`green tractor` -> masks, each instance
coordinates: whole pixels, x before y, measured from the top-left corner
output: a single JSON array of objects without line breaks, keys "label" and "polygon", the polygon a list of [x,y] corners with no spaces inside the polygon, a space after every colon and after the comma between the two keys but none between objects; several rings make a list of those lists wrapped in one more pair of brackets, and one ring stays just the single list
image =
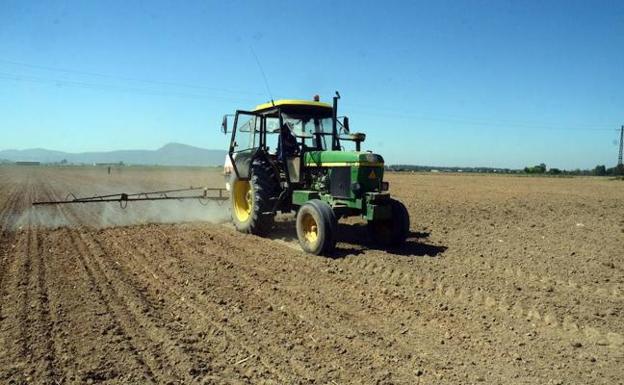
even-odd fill
[{"label": "green tractor", "polygon": [[[348,117],[337,117],[337,106],[340,95],[336,92],[332,105],[320,102],[317,95],[313,101],[297,100],[279,100],[259,105],[252,111],[237,110],[235,115],[225,115],[221,131],[232,134],[225,165],[226,187],[230,194],[232,220],[238,231],[262,236],[269,234],[273,227],[275,214],[296,211],[296,229],[299,242],[304,251],[317,255],[330,255],[335,247],[338,229],[337,219],[349,216],[359,216],[366,219],[371,238],[382,246],[398,246],[404,242],[409,232],[409,215],[403,203],[389,197],[388,182],[384,182],[384,159],[379,155],[359,150],[366,135],[359,133],[350,133]],[[354,150],[345,150],[344,145],[350,141]],[[232,128],[228,127],[228,116],[234,118]]]}]

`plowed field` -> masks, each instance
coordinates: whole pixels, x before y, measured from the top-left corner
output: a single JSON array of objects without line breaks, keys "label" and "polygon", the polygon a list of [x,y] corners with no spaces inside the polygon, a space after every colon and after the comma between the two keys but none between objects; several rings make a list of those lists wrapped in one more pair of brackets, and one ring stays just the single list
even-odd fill
[{"label": "plowed field", "polygon": [[595,178],[539,178],[451,175],[389,175],[392,193],[407,205],[412,222],[410,239],[401,249],[379,250],[369,244],[361,222],[341,223],[337,253],[334,258],[311,257],[298,250],[292,218],[282,217],[271,240],[240,234],[225,222],[227,208],[190,202],[131,204],[124,211],[114,203],[30,208],[32,200],[63,199],[68,192],[84,195],[103,192],[128,192],[195,185],[221,186],[219,170],[126,168],[108,175],[103,168],[1,167],[0,174],[0,384],[390,384],[442,383],[559,384],[622,383],[624,376],[624,182]]}]

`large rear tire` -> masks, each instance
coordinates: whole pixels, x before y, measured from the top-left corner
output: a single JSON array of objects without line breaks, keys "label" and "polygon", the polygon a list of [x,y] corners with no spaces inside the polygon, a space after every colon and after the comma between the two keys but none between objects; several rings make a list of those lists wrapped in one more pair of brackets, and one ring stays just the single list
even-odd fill
[{"label": "large rear tire", "polygon": [[336,242],[337,220],[332,208],[326,203],[320,200],[316,199],[308,202],[302,206],[298,211],[296,221],[296,229],[299,242],[303,250],[308,253],[316,255],[329,255],[334,251]]},{"label": "large rear tire", "polygon": [[251,177],[248,181],[240,180],[233,172],[230,182],[230,192],[231,212],[232,220],[237,230],[241,232],[257,235],[266,235],[274,225],[273,198],[277,198],[279,190],[279,185],[271,164],[258,160],[252,163]]},{"label": "large rear tire", "polygon": [[409,213],[406,208],[401,202],[391,198],[390,203],[391,209],[391,216],[389,219],[368,221],[367,225],[369,234],[378,245],[394,247],[402,245],[405,241],[409,233],[410,223]]}]

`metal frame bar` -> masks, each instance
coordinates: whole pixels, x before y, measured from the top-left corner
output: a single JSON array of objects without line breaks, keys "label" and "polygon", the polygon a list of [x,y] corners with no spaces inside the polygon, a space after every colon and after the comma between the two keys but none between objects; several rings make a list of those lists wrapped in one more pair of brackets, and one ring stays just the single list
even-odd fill
[{"label": "metal frame bar", "polygon": [[[89,203],[112,202],[119,202],[122,207],[126,207],[123,204],[132,201],[145,201],[168,200],[184,200],[188,199],[211,200],[223,201],[229,199],[224,194],[224,189],[220,188],[196,187],[189,187],[191,188],[165,190],[149,192],[142,192],[129,194],[125,193],[110,194],[79,198],[72,193],[68,194],[65,200],[55,201],[38,201],[31,203],[34,205],[50,205],[76,203]],[[202,190],[204,194],[198,195],[182,195],[170,196],[167,194],[193,191],[197,191]],[[214,192],[218,192],[218,196],[208,196],[209,191]],[[72,196],[74,199],[67,199]]]}]

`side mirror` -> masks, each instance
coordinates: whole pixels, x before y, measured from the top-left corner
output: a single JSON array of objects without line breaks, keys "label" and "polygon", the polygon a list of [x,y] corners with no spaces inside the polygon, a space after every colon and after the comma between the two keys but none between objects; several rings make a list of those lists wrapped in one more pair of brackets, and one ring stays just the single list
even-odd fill
[{"label": "side mirror", "polygon": [[346,134],[348,134],[350,133],[349,124],[349,119],[346,115],[343,119],[343,126]]},{"label": "side mirror", "polygon": [[356,146],[356,151],[361,151],[361,144],[366,138],[366,134],[362,133],[355,133],[351,136],[355,138],[354,139]]},{"label": "side mirror", "polygon": [[224,115],[222,123],[221,128],[222,133],[227,134],[228,130],[228,128],[227,115]]},{"label": "side mirror", "polygon": [[364,133],[354,133],[350,135],[353,141],[357,142],[361,142],[365,141],[366,137],[366,134]]}]

